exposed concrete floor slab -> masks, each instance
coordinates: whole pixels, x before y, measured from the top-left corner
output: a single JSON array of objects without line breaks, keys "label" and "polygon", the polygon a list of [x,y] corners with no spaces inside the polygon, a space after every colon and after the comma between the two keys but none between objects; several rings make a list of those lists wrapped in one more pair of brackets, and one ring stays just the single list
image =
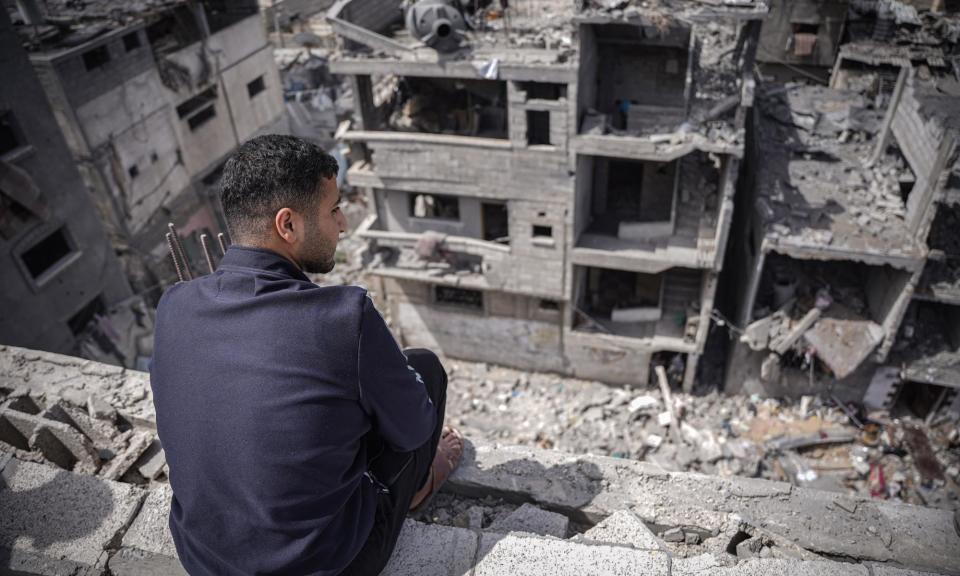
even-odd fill
[{"label": "exposed concrete floor slab", "polygon": [[143,498],[143,492],[134,486],[71,473],[49,466],[11,459],[0,475],[0,546],[10,568],[21,572],[41,574],[81,571],[102,567],[106,560],[106,550],[130,523]]}]

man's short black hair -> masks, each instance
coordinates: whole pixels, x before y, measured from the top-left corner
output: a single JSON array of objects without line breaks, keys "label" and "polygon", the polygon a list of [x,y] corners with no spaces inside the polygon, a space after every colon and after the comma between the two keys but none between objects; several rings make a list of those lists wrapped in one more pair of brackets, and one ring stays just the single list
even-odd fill
[{"label": "man's short black hair", "polygon": [[261,235],[266,231],[258,229],[264,226],[264,220],[271,219],[283,206],[304,212],[318,200],[321,178],[336,178],[338,171],[337,160],[316,145],[297,137],[285,135],[264,135],[252,139],[242,144],[226,163],[221,177],[220,188],[221,203],[230,229],[236,235]]}]

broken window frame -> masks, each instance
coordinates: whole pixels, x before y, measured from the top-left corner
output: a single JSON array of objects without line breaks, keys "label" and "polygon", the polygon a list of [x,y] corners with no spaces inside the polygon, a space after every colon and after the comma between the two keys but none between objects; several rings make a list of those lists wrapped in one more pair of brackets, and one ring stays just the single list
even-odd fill
[{"label": "broken window frame", "polygon": [[[22,241],[16,252],[16,261],[24,277],[30,286],[37,290],[46,285],[81,257],[82,253],[65,223],[52,226],[46,226],[35,231]],[[26,258],[28,253],[39,248],[43,243],[52,239],[55,235],[59,235],[66,249],[58,257],[47,264],[41,269],[35,271]]]}]

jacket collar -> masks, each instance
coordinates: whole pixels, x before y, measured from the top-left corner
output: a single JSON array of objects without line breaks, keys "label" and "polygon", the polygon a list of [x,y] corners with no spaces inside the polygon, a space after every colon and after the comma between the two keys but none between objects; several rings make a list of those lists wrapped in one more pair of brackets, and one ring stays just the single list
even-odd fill
[{"label": "jacket collar", "polygon": [[274,251],[262,248],[234,245],[230,245],[221,261],[220,266],[261,270],[263,271],[298,279],[309,282],[309,278],[292,262]]}]

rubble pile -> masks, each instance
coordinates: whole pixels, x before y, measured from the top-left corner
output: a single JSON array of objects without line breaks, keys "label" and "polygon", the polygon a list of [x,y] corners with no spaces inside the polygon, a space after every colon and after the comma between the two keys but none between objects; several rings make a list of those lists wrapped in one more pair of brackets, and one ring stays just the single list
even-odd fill
[{"label": "rubble pile", "polygon": [[860,408],[808,396],[797,402],[767,399],[671,393],[677,426],[658,388],[612,388],[600,383],[461,361],[446,364],[450,373],[447,414],[450,422],[474,440],[540,447],[578,454],[589,453],[652,462],[667,470],[784,480],[798,485],[949,509],[960,508],[960,437],[956,417],[945,408],[931,426],[901,410],[863,414]]},{"label": "rubble pile", "polygon": [[0,450],[24,461],[53,464],[65,470],[133,484],[145,485],[166,480],[168,470],[164,453],[153,429],[132,424],[127,420],[103,397],[91,394],[81,398],[71,395],[71,400],[35,395],[23,387],[12,389],[0,387]]}]

